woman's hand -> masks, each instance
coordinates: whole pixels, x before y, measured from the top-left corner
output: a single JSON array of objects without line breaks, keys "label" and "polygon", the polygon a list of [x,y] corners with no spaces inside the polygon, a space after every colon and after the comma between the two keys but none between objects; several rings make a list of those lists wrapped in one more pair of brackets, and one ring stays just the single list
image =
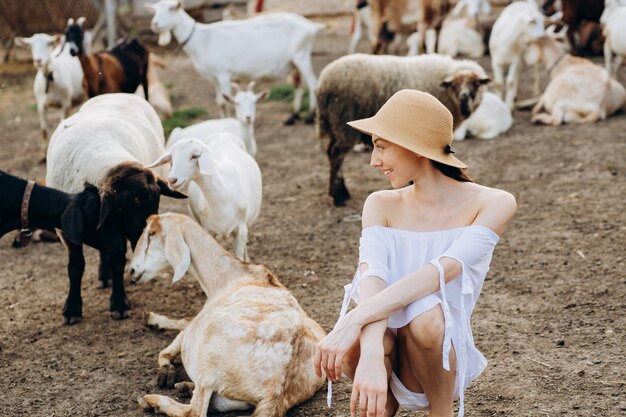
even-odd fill
[{"label": "woman's hand", "polygon": [[352,312],[342,318],[331,332],[322,340],[317,344],[315,355],[314,364],[317,376],[321,378],[323,370],[330,381],[339,381],[342,374],[342,366],[343,360],[346,354],[355,344],[358,340],[361,332],[362,325],[355,323],[352,319],[353,317]]},{"label": "woman's hand", "polygon": [[350,411],[352,417],[356,416],[357,402],[359,406],[359,415],[365,417],[385,417],[385,408],[387,399],[388,383],[388,376],[384,361],[384,355],[378,357],[372,357],[362,353],[358,365],[356,369],[350,403]]}]

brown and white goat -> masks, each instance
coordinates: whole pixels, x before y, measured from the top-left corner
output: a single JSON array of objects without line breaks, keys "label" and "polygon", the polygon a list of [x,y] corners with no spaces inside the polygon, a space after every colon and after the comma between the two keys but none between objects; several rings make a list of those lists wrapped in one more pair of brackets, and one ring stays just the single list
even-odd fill
[{"label": "brown and white goat", "polygon": [[80,17],[75,21],[70,18],[67,24],[65,35],[66,42],[70,45],[70,52],[72,56],[78,56],[84,75],[83,85],[88,98],[107,93],[134,93],[141,84],[147,101],[149,97],[148,72],[149,54],[145,46],[137,38],[124,39],[106,51],[93,54],[85,47],[83,25],[85,21],[85,17]]},{"label": "brown and white goat", "polygon": [[204,417],[209,410],[225,411],[255,408],[253,417],[283,417],[288,409],[312,397],[323,384],[323,379],[315,376],[313,364],[316,343],[324,337],[323,329],[305,313],[292,295],[265,266],[241,262],[223,249],[214,239],[189,217],[179,214],[168,214],[151,216],[134,252],[130,272],[134,282],[147,282],[171,266],[174,271],[173,282],[179,281],[187,272],[195,277],[208,297],[202,309],[188,324],[184,321],[175,322],[171,328],[182,329],[172,344],[160,353],[158,362],[162,372],[168,373],[173,358],[180,354],[186,371],[195,386],[190,405],[185,405],[163,395],[150,394],[137,400],[144,410],[158,412],[174,417]]},{"label": "brown and white goat", "polygon": [[573,56],[564,52],[561,46],[553,37],[546,35],[536,41],[540,51],[541,58],[548,71],[550,81],[539,101],[532,110],[532,122],[558,126],[567,123],[577,124],[590,123],[605,119],[623,106],[626,99],[626,91],[622,85],[614,79],[610,77],[604,69],[587,59]]}]

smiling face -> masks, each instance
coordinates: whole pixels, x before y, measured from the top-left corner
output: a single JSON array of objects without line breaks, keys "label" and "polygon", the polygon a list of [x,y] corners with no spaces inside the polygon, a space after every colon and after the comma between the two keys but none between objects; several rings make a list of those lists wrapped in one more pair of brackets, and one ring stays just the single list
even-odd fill
[{"label": "smiling face", "polygon": [[373,134],[372,139],[374,144],[374,148],[372,152],[370,165],[375,168],[380,169],[383,174],[390,181],[393,188],[401,188],[406,186],[415,178],[415,174],[420,162],[423,157],[398,145],[383,139]]}]

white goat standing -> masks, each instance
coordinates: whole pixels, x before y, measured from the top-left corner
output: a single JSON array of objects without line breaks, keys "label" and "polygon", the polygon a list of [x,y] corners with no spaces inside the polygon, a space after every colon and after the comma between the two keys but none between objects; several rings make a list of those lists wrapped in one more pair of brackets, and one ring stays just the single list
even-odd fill
[{"label": "white goat standing", "polygon": [[[544,17],[533,0],[515,2],[506,7],[501,13],[493,26],[489,41],[489,45],[495,84],[498,93],[502,98],[502,90],[504,86],[504,73],[507,72],[506,79],[506,89],[505,102],[512,110],[517,93],[523,56],[526,52],[530,43],[544,34]],[[539,94],[539,75],[538,68],[535,64],[535,82],[533,88],[535,95]]]},{"label": "white goat standing", "polygon": [[[604,26],[603,32],[605,39],[604,48],[605,64],[605,68],[609,75],[618,78],[618,70],[626,53],[626,0],[606,0],[605,5],[605,10],[601,17],[601,21]],[[613,59],[613,51],[617,56],[614,63],[612,63]]]},{"label": "white goat standing", "polygon": [[480,104],[476,110],[472,113],[468,119],[464,120],[454,132],[454,140],[459,141],[465,139],[468,133],[477,138],[482,139],[492,139],[509,130],[513,122],[511,111],[498,95],[491,92],[484,92]]},{"label": "white goat standing", "polygon": [[370,45],[375,45],[377,41],[377,36],[372,15],[372,9],[367,2],[367,0],[357,0],[357,4],[353,16],[353,30],[351,35],[348,53],[351,54],[356,52],[356,48],[362,36],[363,27],[365,27],[370,43]]},{"label": "white goat standing", "polygon": [[43,155],[45,155],[49,129],[46,114],[47,107],[61,107],[61,120],[67,118],[71,107],[83,101],[85,97],[82,85],[83,79],[83,73],[79,60],[69,54],[69,47],[62,44],[55,47],[59,42],[61,38],[42,33],[37,33],[28,38],[16,37],[14,42],[19,46],[31,48],[33,63],[37,71],[33,85],[42,136]]},{"label": "white goat standing", "polygon": [[173,129],[168,139],[167,145],[170,147],[179,140],[185,138],[198,138],[203,142],[208,143],[208,138],[213,137],[216,133],[229,132],[241,138],[245,144],[245,149],[251,156],[256,157],[257,147],[254,132],[254,127],[256,111],[256,104],[267,97],[269,93],[267,89],[255,94],[253,88],[255,83],[252,80],[248,85],[246,90],[242,90],[236,82],[231,84],[236,93],[234,97],[229,96],[225,94],[224,97],[228,102],[234,104],[236,118],[213,119],[204,121],[184,128],[177,128]]},{"label": "white goat standing", "polygon": [[284,78],[296,69],[293,79],[296,86],[294,98],[294,111],[285,124],[293,124],[298,119],[304,91],[300,76],[304,79],[310,93],[309,102],[310,112],[306,120],[307,124],[314,121],[315,105],[314,91],[317,81],[311,62],[311,54],[315,35],[324,25],[312,22],[304,17],[291,13],[277,13],[258,16],[247,19],[223,21],[210,24],[199,24],[183,10],[180,0],[162,0],[155,4],[145,4],[146,8],[153,11],[152,30],[159,34],[159,43],[162,47],[170,42],[172,32],[185,51],[190,57],[197,71],[205,78],[215,83],[217,104],[220,108],[222,117],[226,116],[227,112],[224,94],[230,95],[231,87],[230,82],[234,79]]},{"label": "white goat standing", "polygon": [[[146,411],[155,411],[174,417],[205,417],[210,410],[222,412],[255,408],[253,417],[283,417],[288,409],[312,397],[323,384],[323,378],[317,378],[314,372],[313,362],[316,343],[325,336],[323,329],[303,311],[294,297],[265,266],[242,263],[228,253],[209,235],[185,215],[170,213],[158,216],[151,216],[134,252],[130,271],[133,282],[147,282],[171,266],[174,270],[173,282],[177,282],[188,272],[197,279],[208,299],[199,314],[187,324],[182,320],[171,328],[182,330],[171,344],[159,354],[160,373],[168,373],[174,358],[180,354],[184,367],[194,386],[190,405],[185,405],[163,395],[148,395],[138,398],[139,405]],[[148,323],[153,323],[164,316],[149,314]]]},{"label": "white goat standing", "polygon": [[249,228],[259,215],[262,201],[262,180],[260,168],[254,159],[242,148],[240,138],[230,133],[224,132],[211,139],[208,145],[195,138],[186,138],[175,143],[157,160],[147,167],[149,168],[171,163],[169,181],[171,188],[179,190],[188,190],[190,212],[206,231],[216,236],[221,242],[235,234],[235,253],[238,258],[248,262],[247,244]]}]

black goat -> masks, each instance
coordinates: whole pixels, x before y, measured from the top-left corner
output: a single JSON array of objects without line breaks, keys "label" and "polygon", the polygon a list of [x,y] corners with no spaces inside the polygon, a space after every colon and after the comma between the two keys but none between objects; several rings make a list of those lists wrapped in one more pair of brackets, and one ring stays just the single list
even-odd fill
[{"label": "black goat", "polygon": [[[148,170],[135,163],[119,164],[109,171],[100,192],[94,185],[86,184],[82,193],[70,194],[48,187],[35,185],[31,195],[28,215],[30,228],[61,228],[63,239],[67,246],[69,255],[68,270],[70,284],[69,293],[63,310],[64,324],[75,324],[82,320],[81,282],[85,264],[82,245],[86,244],[100,251],[100,279],[104,288],[109,278],[113,281],[110,305],[111,316],[116,320],[128,317],[129,306],[124,287],[123,274],[126,261],[125,254],[127,249],[126,240],[130,240],[133,249],[140,236],[149,215],[158,213],[160,194],[177,198],[185,198],[184,195],[170,189],[168,185]],[[27,181],[0,171],[0,216],[0,236],[21,227],[20,209]]]}]

